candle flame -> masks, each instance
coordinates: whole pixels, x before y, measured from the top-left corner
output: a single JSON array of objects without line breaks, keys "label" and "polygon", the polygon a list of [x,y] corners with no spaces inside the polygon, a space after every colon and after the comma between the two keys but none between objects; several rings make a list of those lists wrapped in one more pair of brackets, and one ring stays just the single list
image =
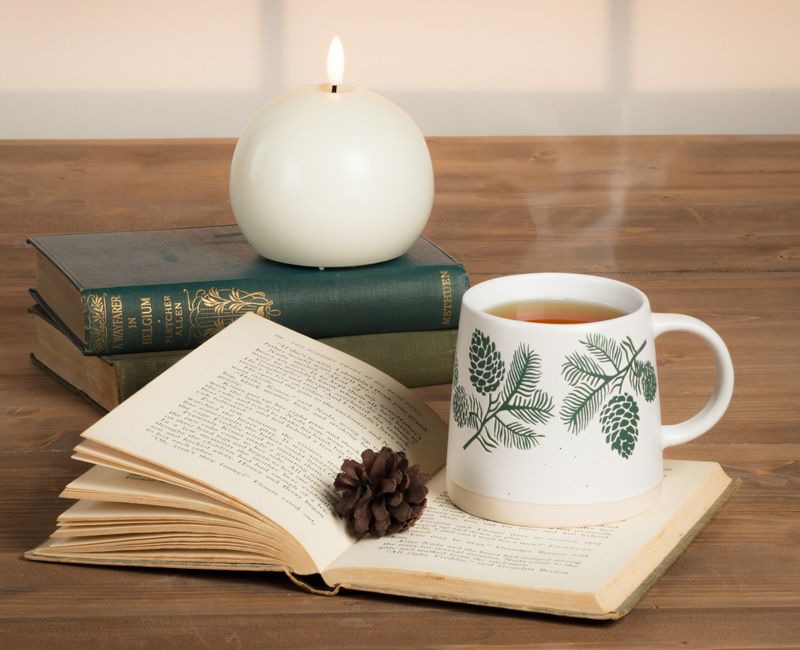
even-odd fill
[{"label": "candle flame", "polygon": [[341,84],[343,78],[344,64],[344,55],[342,43],[337,34],[332,40],[329,48],[327,60],[327,72],[329,83],[333,86],[337,86]]}]

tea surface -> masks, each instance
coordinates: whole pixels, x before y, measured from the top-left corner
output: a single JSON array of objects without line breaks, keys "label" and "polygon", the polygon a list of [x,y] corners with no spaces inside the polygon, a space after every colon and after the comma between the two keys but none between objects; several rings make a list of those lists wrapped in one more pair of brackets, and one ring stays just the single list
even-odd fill
[{"label": "tea surface", "polygon": [[625,312],[604,304],[561,299],[531,299],[533,300],[517,301],[502,304],[485,310],[490,314],[510,319],[534,323],[557,324],[582,324],[607,320],[625,315]]}]

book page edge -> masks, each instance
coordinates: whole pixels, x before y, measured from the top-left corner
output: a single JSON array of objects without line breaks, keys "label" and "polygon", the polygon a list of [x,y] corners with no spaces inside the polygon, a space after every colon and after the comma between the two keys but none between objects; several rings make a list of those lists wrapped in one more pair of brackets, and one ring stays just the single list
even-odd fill
[{"label": "book page edge", "polygon": [[[377,586],[368,586],[349,581],[343,581],[331,587],[363,592],[369,592],[427,600],[432,600],[527,612],[532,613],[598,620],[604,620],[618,618],[614,612],[604,612],[592,593],[586,592],[572,592],[548,590],[549,594],[564,598],[584,599],[591,602],[595,609],[583,608],[574,608],[570,609],[552,606],[536,605],[519,601],[463,596],[452,593],[405,589],[397,587]],[[546,591],[540,590],[536,594],[542,594]]]},{"label": "book page edge", "polygon": [[723,490],[681,539],[638,586],[617,606],[612,609],[609,618],[617,619],[626,615],[642,598],[659,579],[663,576],[694,540],[710,522],[741,484],[741,479],[729,477],[720,466],[718,466],[721,472],[728,478],[728,482]]},{"label": "book page edge", "polygon": [[183,562],[175,560],[142,560],[100,557],[87,555],[86,557],[52,552],[47,552],[47,542],[21,554],[24,559],[34,561],[67,564],[105,566],[118,566],[134,568],[161,569],[200,569],[248,571],[281,572],[289,573],[289,569],[282,565],[274,565],[266,563],[244,562],[198,561],[189,561]]}]

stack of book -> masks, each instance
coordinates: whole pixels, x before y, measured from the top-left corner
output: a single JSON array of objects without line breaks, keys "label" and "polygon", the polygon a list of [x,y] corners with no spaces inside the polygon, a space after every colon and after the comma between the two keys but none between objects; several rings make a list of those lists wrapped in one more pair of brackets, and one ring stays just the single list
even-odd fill
[{"label": "stack of book", "polygon": [[31,292],[36,304],[30,309],[37,331],[33,362],[103,409],[110,410],[241,315],[251,312],[314,338],[373,365],[409,387],[448,383],[451,378],[461,297],[469,285],[465,268],[423,236],[401,257],[385,263],[346,269],[310,269],[274,263],[257,256],[235,225],[204,228],[37,236],[28,240],[37,250],[37,281]]}]

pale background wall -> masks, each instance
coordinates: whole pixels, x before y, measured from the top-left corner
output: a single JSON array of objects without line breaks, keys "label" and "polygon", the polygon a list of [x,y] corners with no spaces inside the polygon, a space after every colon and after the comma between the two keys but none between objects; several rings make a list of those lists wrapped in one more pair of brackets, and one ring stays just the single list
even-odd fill
[{"label": "pale background wall", "polygon": [[368,87],[398,102],[430,134],[800,133],[800,0],[339,0],[0,0],[0,138],[147,137],[235,136],[262,102],[296,85],[323,81],[328,42],[335,32],[342,37],[346,55],[345,81]]}]

